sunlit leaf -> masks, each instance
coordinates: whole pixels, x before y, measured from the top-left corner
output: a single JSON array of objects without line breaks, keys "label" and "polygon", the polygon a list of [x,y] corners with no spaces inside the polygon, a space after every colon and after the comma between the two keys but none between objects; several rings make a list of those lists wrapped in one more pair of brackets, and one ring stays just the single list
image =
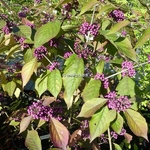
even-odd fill
[{"label": "sunlit leaf", "polygon": [[131,97],[135,96],[135,83],[132,79],[127,76],[123,77],[123,78],[117,86],[116,90],[117,90],[120,95],[130,95]]},{"label": "sunlit leaf", "polygon": [[107,99],[101,98],[94,98],[90,100],[87,100],[83,105],[81,111],[78,116],[79,117],[86,117],[84,118],[89,117],[90,117],[99,109],[107,102]]},{"label": "sunlit leaf", "polygon": [[73,95],[76,89],[77,89],[81,82],[83,77],[84,71],[84,64],[83,59],[78,57],[78,56],[74,54],[72,55],[66,60],[65,65],[66,66],[64,71],[63,78],[63,84],[65,89],[64,96],[65,101],[69,109],[71,107],[72,103],[71,98]]},{"label": "sunlit leaf", "polygon": [[35,130],[33,130],[29,131],[28,129],[26,140],[25,138],[25,143],[26,147],[30,150],[42,150],[42,146],[41,141],[39,137],[38,132]]},{"label": "sunlit leaf", "polygon": [[21,74],[22,74],[23,86],[23,87],[27,84],[31,77],[37,66],[37,59],[35,58],[33,59],[27,63],[23,66]]},{"label": "sunlit leaf", "polygon": [[27,116],[29,117],[25,117],[21,120],[20,125],[20,132],[18,133],[21,133],[26,130],[30,123],[32,119],[32,116]]},{"label": "sunlit leaf", "polygon": [[100,74],[103,72],[104,64],[105,64],[104,60],[100,60],[97,66],[96,67],[96,72]]},{"label": "sunlit leaf", "polygon": [[12,120],[9,124],[9,125],[14,126],[14,127],[19,125],[21,123],[14,120]]},{"label": "sunlit leaf", "polygon": [[0,29],[1,29],[6,25],[6,21],[2,20],[0,20]]},{"label": "sunlit leaf", "polygon": [[59,147],[57,148],[62,148],[64,150],[68,149],[67,148],[69,137],[69,133],[66,127],[60,122],[54,118],[51,118],[50,121],[50,136],[52,143],[53,141],[54,146]]},{"label": "sunlit leaf", "polygon": [[47,122],[44,120],[40,119],[37,126],[37,130],[39,128]]},{"label": "sunlit leaf", "polygon": [[145,138],[147,141],[148,139],[147,135],[148,133],[148,126],[145,119],[140,113],[135,111],[131,109],[127,109],[125,112],[125,116],[130,129],[131,129],[132,132],[137,136],[139,136]]},{"label": "sunlit leaf", "polygon": [[58,69],[56,69],[52,71],[48,76],[47,87],[51,94],[56,98],[60,92],[62,87],[62,80],[60,72]]},{"label": "sunlit leaf", "polygon": [[85,103],[86,101],[92,99],[93,98],[97,98],[99,96],[99,92],[101,85],[101,81],[99,80],[90,80],[86,86],[85,87],[82,93],[82,96]]},{"label": "sunlit leaf", "polygon": [[118,113],[117,112],[117,117],[116,118],[111,125],[111,127],[116,133],[120,134],[121,130],[123,126],[123,120],[122,116]]},{"label": "sunlit leaf", "polygon": [[115,150],[122,150],[122,149],[118,144],[114,143],[113,144],[115,148]]},{"label": "sunlit leaf", "polygon": [[81,11],[79,15],[77,16],[79,16],[83,14],[87,11],[89,11],[94,5],[98,4],[98,1],[96,0],[91,0],[87,2],[86,2],[81,9]]},{"label": "sunlit leaf", "polygon": [[51,96],[42,96],[43,103],[41,103],[45,106],[47,106],[56,100],[56,98]]},{"label": "sunlit leaf", "polygon": [[34,47],[37,48],[41,46],[53,38],[56,37],[61,29],[61,23],[59,22],[50,22],[46,24],[39,28],[35,34],[34,39]]},{"label": "sunlit leaf", "polygon": [[150,37],[150,28],[147,28],[144,32],[142,36],[141,35],[137,42],[134,48],[135,49],[143,45]]},{"label": "sunlit leaf", "polygon": [[92,141],[97,137],[98,137],[102,134],[109,128],[110,122],[111,122],[115,119],[116,115],[116,111],[112,110],[110,112],[107,106],[106,106],[100,110],[101,111],[93,115],[89,123],[90,131],[91,141]]},{"label": "sunlit leaf", "polygon": [[8,82],[5,86],[5,90],[8,94],[9,96],[13,96],[14,93],[16,88],[16,83],[13,81]]},{"label": "sunlit leaf", "polygon": [[110,30],[107,34],[107,35],[115,33],[121,29],[122,28],[126,26],[130,23],[128,20],[125,20],[121,21],[115,24]]}]

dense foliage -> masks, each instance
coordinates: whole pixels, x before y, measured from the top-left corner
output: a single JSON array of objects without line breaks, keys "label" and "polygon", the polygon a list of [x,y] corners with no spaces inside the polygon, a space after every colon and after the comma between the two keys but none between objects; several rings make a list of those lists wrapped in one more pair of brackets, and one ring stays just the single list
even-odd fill
[{"label": "dense foliage", "polygon": [[101,150],[105,149],[112,150],[138,150],[149,149],[150,131],[150,101],[149,103],[150,94],[149,74],[150,68],[150,48],[149,44],[150,32],[149,22],[150,18],[150,13],[149,9],[150,1],[131,0],[48,0],[0,0],[1,9],[0,10],[0,114],[1,119],[0,128],[0,149],[4,149],[55,150],[78,150],[82,149],[89,150]]}]

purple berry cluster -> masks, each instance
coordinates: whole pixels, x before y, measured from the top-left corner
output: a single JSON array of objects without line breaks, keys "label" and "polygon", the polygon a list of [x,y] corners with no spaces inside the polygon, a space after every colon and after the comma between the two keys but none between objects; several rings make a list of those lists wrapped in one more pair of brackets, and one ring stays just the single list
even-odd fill
[{"label": "purple berry cluster", "polygon": [[59,67],[60,63],[56,62],[53,62],[53,63],[47,66],[47,69],[51,71],[52,71],[58,67]]},{"label": "purple berry cluster", "polygon": [[123,30],[121,33],[122,38],[123,37],[126,37],[127,33],[127,32]]},{"label": "purple berry cluster", "polygon": [[134,68],[133,67],[133,63],[131,61],[127,61],[127,60],[123,62],[122,63],[122,70],[128,69],[126,71],[122,72],[122,75],[123,77],[126,76],[132,77],[135,76],[136,73]]},{"label": "purple berry cluster", "polygon": [[8,18],[9,17],[5,14],[0,14],[0,19],[5,20],[5,22]]},{"label": "purple berry cluster", "polygon": [[113,18],[116,22],[119,22],[124,20],[125,19],[124,14],[121,10],[117,9],[112,11],[111,12],[109,15],[109,17]]},{"label": "purple berry cluster", "polygon": [[21,18],[25,18],[26,16],[26,12],[25,11],[21,11],[18,13],[18,17]]},{"label": "purple berry cluster", "polygon": [[75,52],[79,55],[78,56],[85,59],[89,59],[89,57],[95,57],[95,52],[90,48],[86,45],[83,45],[83,49],[81,46],[79,43],[79,42],[76,41],[74,44],[74,48]]},{"label": "purple berry cluster", "polygon": [[37,48],[34,50],[34,56],[37,57],[38,61],[39,60],[45,57],[43,56],[48,54],[47,48],[43,46],[41,46]]},{"label": "purple berry cluster", "polygon": [[82,131],[81,137],[85,140],[90,139],[89,126],[89,121],[87,120],[85,120],[81,122],[81,126],[80,127]]},{"label": "purple berry cluster", "polygon": [[90,35],[92,35],[94,37],[98,35],[98,31],[100,27],[97,23],[89,24],[88,22],[84,22],[80,27],[79,32],[79,34],[81,34],[85,36],[86,35],[87,36],[90,31]]},{"label": "purple berry cluster", "polygon": [[71,17],[71,13],[69,13],[73,10],[71,9],[75,9],[76,10],[77,9],[79,4],[77,0],[74,0],[73,3],[68,3],[63,5],[63,9],[61,11],[63,16],[64,16],[68,19],[72,18]]},{"label": "purple berry cluster", "polygon": [[54,47],[57,48],[58,47],[60,38],[56,39],[57,38],[54,38],[49,41],[49,45],[50,47]]},{"label": "purple berry cluster", "polygon": [[115,139],[117,139],[119,135],[122,136],[126,133],[126,130],[123,128],[122,127],[120,134],[117,134],[117,133],[113,131],[111,132],[111,136]]},{"label": "purple berry cluster", "polygon": [[11,21],[6,21],[6,25],[2,28],[2,32],[5,34],[7,34],[11,33],[12,29],[14,25],[15,24]]},{"label": "purple berry cluster", "polygon": [[26,26],[28,26],[32,28],[35,28],[35,25],[31,23],[27,22],[29,23],[26,23]]},{"label": "purple berry cluster", "polygon": [[25,39],[26,38],[20,37],[22,38],[18,38],[20,39],[18,40],[21,45],[21,46],[23,49],[28,48],[29,48],[29,44],[24,43]]},{"label": "purple berry cluster", "polygon": [[71,52],[66,52],[64,55],[64,57],[65,59],[70,57],[73,53]]},{"label": "purple berry cluster", "polygon": [[37,101],[39,102],[33,102],[32,105],[29,106],[27,110],[29,116],[30,114],[33,118],[34,119],[41,119],[47,121],[49,121],[50,117],[52,117],[53,109],[48,106],[44,106],[42,103],[42,101]]},{"label": "purple berry cluster", "polygon": [[46,13],[45,13],[43,18],[41,20],[42,23],[45,24],[54,20],[54,16],[50,14]]},{"label": "purple berry cluster", "polygon": [[109,83],[107,78],[106,80],[104,74],[101,74],[97,73],[94,77],[95,80],[99,80],[103,82],[103,85],[106,90],[109,86]]},{"label": "purple berry cluster", "polygon": [[116,110],[118,112],[124,111],[129,108],[131,107],[131,103],[128,98],[127,96],[123,96],[117,97],[117,96],[116,92],[112,91],[114,92],[111,92],[107,95],[104,97],[108,99],[108,104],[107,102],[108,108]]},{"label": "purple berry cluster", "polygon": [[41,3],[41,0],[34,0],[34,3],[39,4]]}]

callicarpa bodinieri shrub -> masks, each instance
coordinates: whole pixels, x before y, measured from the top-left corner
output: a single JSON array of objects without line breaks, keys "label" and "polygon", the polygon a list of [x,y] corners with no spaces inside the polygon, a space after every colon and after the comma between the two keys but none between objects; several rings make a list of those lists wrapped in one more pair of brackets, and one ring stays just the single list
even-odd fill
[{"label": "callicarpa bodinieri shrub", "polygon": [[148,21],[150,17],[149,6],[139,0],[124,1],[116,0],[64,0],[60,1],[56,0],[30,0],[23,2],[17,0],[11,1],[0,0],[0,4],[2,7],[0,15],[0,113],[3,119],[0,132],[8,126],[12,129],[9,132],[14,136],[5,138],[5,133],[2,132],[2,141],[0,144],[0,149],[5,149],[3,145],[7,145],[6,149],[24,148],[31,150],[82,150],[101,150],[108,149],[125,150],[148,149],[149,135],[149,101],[150,95],[149,91],[150,87],[149,83],[150,59],[149,34],[150,30]]}]

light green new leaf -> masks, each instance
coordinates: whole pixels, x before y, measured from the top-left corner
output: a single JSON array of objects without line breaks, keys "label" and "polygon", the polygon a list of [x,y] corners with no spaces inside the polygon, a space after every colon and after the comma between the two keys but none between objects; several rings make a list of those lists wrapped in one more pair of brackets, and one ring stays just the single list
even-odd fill
[{"label": "light green new leaf", "polygon": [[99,80],[90,80],[86,86],[85,87],[82,93],[82,96],[85,103],[86,101],[92,99],[93,98],[97,98],[99,96],[99,92],[101,85],[101,81]]},{"label": "light green new leaf", "polygon": [[46,24],[39,28],[35,34],[34,39],[34,47],[37,48],[41,46],[53,38],[57,36],[61,29],[61,23],[59,22],[50,22]]},{"label": "light green new leaf", "polygon": [[123,126],[123,120],[122,116],[118,113],[117,112],[117,117],[116,118],[113,122],[111,126],[111,127],[116,133],[120,134],[121,130]]},{"label": "light green new leaf", "polygon": [[107,34],[107,35],[112,34],[117,32],[122,28],[126,26],[130,23],[128,20],[123,20],[123,21],[116,23],[110,30]]},{"label": "light green new leaf", "polygon": [[135,96],[135,83],[132,79],[127,76],[124,76],[123,78],[117,86],[116,90],[117,90],[120,95],[130,95],[131,97]]},{"label": "light green new leaf", "polygon": [[122,150],[122,149],[118,144],[114,143],[113,144],[115,148],[115,150]]},{"label": "light green new leaf", "polygon": [[24,25],[19,26],[15,27],[14,26],[13,31],[15,34],[16,35],[20,37],[27,38],[27,39],[31,39],[31,36],[32,32],[31,27]]},{"label": "light green new leaf", "polygon": [[101,98],[93,98],[93,99],[86,101],[83,105],[81,111],[78,116],[78,117],[82,117],[86,118],[90,117],[99,109],[107,102],[107,99]]},{"label": "light green new leaf", "polygon": [[145,30],[143,34],[138,40],[138,41],[135,46],[134,49],[135,49],[143,45],[150,37],[150,28],[149,28]]},{"label": "light green new leaf", "polygon": [[127,123],[131,131],[137,136],[139,136],[145,138],[148,142],[148,136],[147,138],[148,130],[148,126],[145,119],[140,113],[135,111],[131,109],[127,109],[124,113],[127,121]]},{"label": "light green new leaf", "polygon": [[5,90],[8,94],[9,96],[13,96],[14,92],[16,88],[16,83],[13,81],[8,82],[5,86]]},{"label": "light green new leaf", "polygon": [[27,84],[31,77],[33,73],[37,68],[37,60],[38,59],[34,58],[33,59],[24,65],[21,72],[23,83],[23,87]]},{"label": "light green new leaf", "polygon": [[104,66],[105,62],[104,60],[100,60],[96,67],[96,72],[101,74],[103,71]]},{"label": "light green new leaf", "polygon": [[89,123],[90,130],[91,142],[97,137],[98,137],[102,134],[109,128],[110,122],[111,122],[115,119],[116,115],[116,111],[114,110],[109,111],[108,107],[106,106],[100,110],[101,111],[93,115]]},{"label": "light green new leaf", "polygon": [[81,11],[78,16],[80,16],[85,13],[85,12],[90,10],[93,6],[99,3],[97,0],[89,0],[89,1],[85,3],[81,9]]},{"label": "light green new leaf", "polygon": [[130,40],[127,38],[118,38],[115,42],[116,46],[117,46],[119,51],[129,58],[134,61],[138,61],[136,59],[136,53],[134,49],[132,47]]},{"label": "light green new leaf", "polygon": [[62,87],[62,80],[60,72],[58,69],[56,69],[52,71],[48,76],[47,87],[51,94],[56,98],[60,92]]},{"label": "light green new leaf", "polygon": [[64,98],[66,103],[69,109],[71,107],[72,103],[71,97],[72,97],[76,89],[77,89],[81,82],[84,74],[84,64],[83,59],[78,57],[78,56],[74,54],[70,56],[66,61],[64,65],[66,66],[64,70],[63,79],[63,84],[65,89],[64,94]]},{"label": "light green new leaf", "polygon": [[0,20],[0,29],[1,29],[6,25],[6,21],[2,20]]},{"label": "light green new leaf", "polygon": [[42,146],[41,141],[39,137],[38,132],[35,130],[33,130],[29,131],[28,129],[27,135],[25,140],[25,144],[28,149],[31,150],[42,150]]}]

